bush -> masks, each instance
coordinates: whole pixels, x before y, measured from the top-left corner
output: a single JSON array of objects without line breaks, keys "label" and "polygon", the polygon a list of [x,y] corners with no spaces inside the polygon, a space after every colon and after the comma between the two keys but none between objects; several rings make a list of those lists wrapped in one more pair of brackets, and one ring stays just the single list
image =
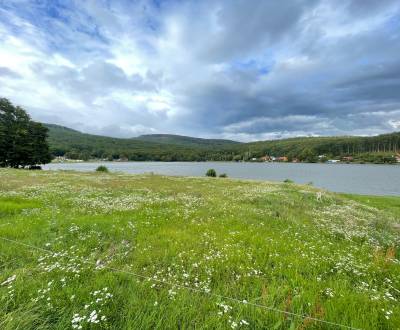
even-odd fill
[{"label": "bush", "polygon": [[229,176],[225,173],[223,173],[218,176],[221,178],[226,178]]},{"label": "bush", "polygon": [[108,173],[109,171],[107,167],[103,165],[101,165],[97,167],[96,171],[99,172],[103,172]]},{"label": "bush", "polygon": [[216,171],[214,169],[210,169],[206,172],[206,176],[209,177],[216,177],[217,175]]},{"label": "bush", "polygon": [[42,167],[38,165],[32,165],[27,169],[32,170],[42,170]]},{"label": "bush", "polygon": [[286,179],[285,178],[284,183],[294,183],[294,181],[290,179]]}]

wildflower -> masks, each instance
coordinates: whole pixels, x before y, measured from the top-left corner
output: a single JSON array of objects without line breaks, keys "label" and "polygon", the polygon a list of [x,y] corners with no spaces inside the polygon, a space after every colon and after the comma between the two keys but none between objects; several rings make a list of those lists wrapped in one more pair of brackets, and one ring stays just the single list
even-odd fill
[{"label": "wildflower", "polygon": [[178,292],[176,292],[171,289],[168,291],[168,294],[170,298],[170,299],[174,299],[174,298],[177,293]]},{"label": "wildflower", "polygon": [[324,292],[325,295],[332,298],[333,296],[334,298],[334,293],[332,289],[330,288],[326,288]]},{"label": "wildflower", "polygon": [[16,275],[13,275],[11,276],[3,282],[0,284],[2,286],[4,286],[10,284],[16,279]]},{"label": "wildflower", "polygon": [[393,312],[392,310],[389,310],[385,312],[385,318],[388,319],[389,319]]},{"label": "wildflower", "polygon": [[77,329],[82,329],[82,325],[80,323],[85,320],[85,318],[84,316],[80,316],[80,315],[76,313],[73,317],[71,322],[72,324],[72,328]]},{"label": "wildflower", "polygon": [[94,311],[92,311],[88,318],[88,322],[91,323],[99,323],[97,312],[95,309]]},{"label": "wildflower", "polygon": [[223,309],[223,311],[218,313],[220,315],[227,313],[231,310],[232,310],[232,307],[223,303],[219,303],[221,304],[216,304]]}]

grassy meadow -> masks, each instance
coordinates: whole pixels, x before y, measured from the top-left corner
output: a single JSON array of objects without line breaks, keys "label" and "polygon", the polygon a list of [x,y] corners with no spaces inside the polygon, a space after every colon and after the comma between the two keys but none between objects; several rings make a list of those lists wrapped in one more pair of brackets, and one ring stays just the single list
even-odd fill
[{"label": "grassy meadow", "polygon": [[188,178],[108,173],[51,172],[2,169],[0,173],[0,329],[297,329],[341,329],[345,326],[361,329],[400,329],[400,323],[400,198],[345,195],[336,194],[290,183],[272,183],[214,178]]}]

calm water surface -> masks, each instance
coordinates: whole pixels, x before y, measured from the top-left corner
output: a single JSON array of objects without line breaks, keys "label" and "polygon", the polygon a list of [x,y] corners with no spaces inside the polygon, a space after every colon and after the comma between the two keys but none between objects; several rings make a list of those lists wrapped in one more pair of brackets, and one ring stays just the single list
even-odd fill
[{"label": "calm water surface", "polygon": [[396,165],[320,164],[276,163],[244,163],[222,162],[117,162],[91,163],[72,163],[50,164],[43,167],[47,170],[64,170],[93,171],[101,164],[107,166],[109,170],[136,174],[152,172],[165,175],[190,176],[203,176],[208,168],[214,168],[218,174],[225,173],[230,177],[235,178],[276,181],[282,181],[289,178],[297,183],[307,183],[312,182],[315,186],[327,189],[331,191],[375,195],[391,195],[400,196],[400,166]]}]

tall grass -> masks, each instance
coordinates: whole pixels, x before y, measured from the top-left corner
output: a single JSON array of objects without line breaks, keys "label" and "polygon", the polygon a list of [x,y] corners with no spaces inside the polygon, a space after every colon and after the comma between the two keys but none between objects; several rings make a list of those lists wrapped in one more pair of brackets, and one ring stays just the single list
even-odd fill
[{"label": "tall grass", "polygon": [[[256,307],[250,304],[258,304],[335,323],[363,329],[394,329],[400,327],[399,289],[400,282],[398,217],[394,207],[385,210],[383,197],[376,204],[353,197],[323,192],[317,201],[317,191],[314,187],[233,180],[209,180],[201,178],[178,178],[157,176],[63,172],[37,172],[0,169],[0,329],[151,329],[199,328],[218,329],[244,328],[277,329],[323,329],[336,327],[310,319]],[[1,238],[27,244],[22,246]],[[223,297],[239,299],[240,303]],[[391,206],[397,199],[389,199]]]}]

